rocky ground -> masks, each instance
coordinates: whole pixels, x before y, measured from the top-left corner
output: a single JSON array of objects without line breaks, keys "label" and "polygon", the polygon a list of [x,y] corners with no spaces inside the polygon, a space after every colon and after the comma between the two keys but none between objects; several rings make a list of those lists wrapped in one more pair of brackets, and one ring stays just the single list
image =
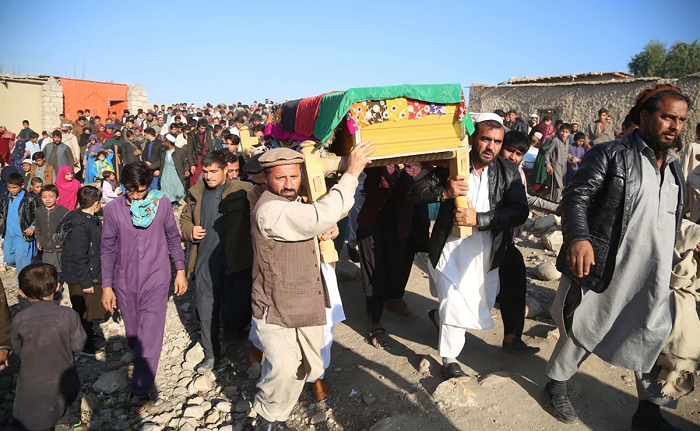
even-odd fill
[{"label": "rocky ground", "polygon": [[[348,319],[337,327],[331,366],[325,377],[335,393],[325,402],[315,404],[309,390],[305,390],[287,424],[300,430],[458,430],[477,429],[500,430],[626,430],[636,406],[633,372],[613,367],[594,357],[588,359],[571,383],[570,394],[581,418],[580,425],[567,426],[556,421],[544,409],[540,393],[547,379],[543,370],[556,342],[557,334],[547,311],[553,298],[559,276],[552,263],[561,242],[557,219],[552,215],[528,223],[522,237],[516,241],[528,265],[528,317],[524,340],[543,349],[538,355],[523,358],[510,356],[501,351],[502,327],[498,310],[492,312],[498,326],[490,331],[473,331],[467,335],[467,346],[459,359],[471,379],[444,382],[440,375],[440,359],[436,353],[437,333],[427,317],[427,311],[437,305],[429,293],[427,275],[427,255],[417,255],[405,298],[417,318],[405,320],[387,312],[383,322],[391,337],[392,348],[387,351],[375,349],[364,341],[368,328],[358,270],[343,253],[338,268],[340,289]],[[137,419],[128,419],[128,396],[133,354],[127,346],[123,324],[110,318],[98,326],[106,339],[105,349],[94,359],[80,358],[76,364],[83,383],[82,392],[73,407],[71,421],[80,429],[103,430],[250,430],[255,424],[250,408],[260,367],[247,368],[245,361],[246,345],[226,345],[226,359],[221,368],[207,375],[199,375],[193,369],[204,355],[198,343],[198,325],[194,319],[195,297],[191,288],[185,297],[170,299],[161,361],[156,380],[156,390],[145,414]],[[13,355],[9,368],[0,371],[0,426],[9,423],[20,359]],[[697,393],[681,399],[679,409],[664,412],[674,425],[685,431],[700,429],[700,404]],[[13,314],[28,305],[18,297],[14,272],[7,272],[1,276]],[[62,303],[70,305],[65,294]]]}]

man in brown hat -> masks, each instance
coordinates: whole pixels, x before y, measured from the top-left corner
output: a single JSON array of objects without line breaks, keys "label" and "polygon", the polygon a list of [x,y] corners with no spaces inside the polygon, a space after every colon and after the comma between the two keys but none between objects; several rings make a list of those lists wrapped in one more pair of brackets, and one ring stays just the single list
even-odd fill
[{"label": "man in brown hat", "polygon": [[578,417],[567,395],[566,383],[577,371],[580,364],[592,353],[615,366],[635,371],[639,398],[638,408],[632,420],[632,430],[674,430],[660,414],[659,406],[674,407],[677,401],[663,396],[657,378],[660,368],[656,363],[673,327],[671,278],[675,239],[682,221],[685,192],[682,172],[674,148],[686,120],[689,101],[677,87],[660,85],[640,93],[629,115],[639,128],[624,138],[594,146],[585,156],[577,174],[565,189],[561,205],[564,242],[556,266],[563,274],[551,313],[560,330],[560,338],[546,368],[550,380],[543,392],[555,418],[567,423],[578,423]]},{"label": "man in brown hat", "polygon": [[256,429],[266,431],[286,429],[285,421],[289,416],[306,382],[318,379],[324,372],[321,350],[323,343],[323,326],[326,322],[326,308],[329,304],[329,297],[321,276],[317,236],[329,230],[354,204],[353,196],[358,184],[358,177],[365,167],[372,152],[371,143],[362,143],[352,149],[348,159],[348,169],[337,184],[329,190],[328,194],[313,204],[304,204],[299,195],[304,155],[291,149],[279,148],[268,151],[259,158],[268,188],[260,197],[251,214],[253,250],[254,255],[252,301],[255,336],[259,339],[265,358],[253,408],[263,418]]}]

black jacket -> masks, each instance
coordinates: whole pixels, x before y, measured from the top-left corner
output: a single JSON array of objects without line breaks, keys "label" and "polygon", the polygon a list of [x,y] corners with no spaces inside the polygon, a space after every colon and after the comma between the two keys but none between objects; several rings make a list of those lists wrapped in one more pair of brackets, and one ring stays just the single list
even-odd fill
[{"label": "black jacket", "polygon": [[102,285],[100,252],[101,248],[101,222],[97,216],[88,214],[76,209],[65,215],[59,224],[53,239],[57,242],[64,244],[61,259],[62,271],[66,284],[79,284],[81,288],[86,289],[94,285]]},{"label": "black jacket", "polygon": [[[152,142],[145,142],[142,153],[142,161],[146,161],[151,163],[150,169],[154,171],[161,169],[161,158],[164,147],[160,138],[156,138],[156,140]],[[151,157],[149,159],[149,149],[151,153]],[[154,147],[150,150],[151,145]]]},{"label": "black jacket", "polygon": [[[498,268],[502,262],[508,245],[512,243],[513,228],[524,224],[528,217],[529,211],[525,190],[516,166],[498,156],[488,169],[490,211],[477,213],[478,231],[491,231],[493,236],[493,248],[491,260],[491,269]],[[407,198],[418,203],[426,203],[441,202],[438,214],[430,240],[429,257],[434,268],[439,261],[440,255],[453,226],[455,204],[453,199],[442,201],[442,195],[450,175],[448,169],[438,167],[422,178],[417,181],[407,189]]]},{"label": "black jacket", "polygon": [[[557,269],[582,286],[595,292],[602,292],[606,289],[614,271],[617,251],[626,232],[631,214],[631,205],[633,198],[640,188],[641,156],[632,137],[637,136],[636,132],[626,137],[606,143],[596,145],[586,153],[576,174],[565,189],[559,209],[562,216],[562,228],[564,241],[557,260]],[[592,266],[589,275],[579,278],[575,277],[566,264],[566,252],[570,243],[586,239],[592,243],[596,264]],[[685,187],[680,185],[676,215],[676,237],[679,231],[684,211]],[[677,184],[684,185],[685,181],[679,164],[676,160],[669,166]]]},{"label": "black jacket", "polygon": [[519,117],[516,117],[515,121],[510,129],[512,131],[519,131],[523,133],[527,134],[527,126],[525,122]]},{"label": "black jacket", "polygon": [[[197,136],[197,132],[193,131],[188,135],[187,140],[187,155],[189,162],[191,166],[198,166],[199,162],[198,156],[202,154],[203,149],[199,147],[199,140]],[[204,147],[206,147],[206,152],[209,153],[214,151],[211,132],[208,129],[204,134]]]},{"label": "black jacket", "polygon": [[[19,210],[19,214],[20,228],[22,232],[35,224],[35,216],[37,203],[33,195],[26,191],[20,203]],[[6,234],[6,223],[8,211],[10,195],[8,191],[5,196],[0,201],[0,232],[2,232],[2,237],[4,238]],[[33,235],[29,237],[23,235],[25,241],[33,241],[34,239]]]}]

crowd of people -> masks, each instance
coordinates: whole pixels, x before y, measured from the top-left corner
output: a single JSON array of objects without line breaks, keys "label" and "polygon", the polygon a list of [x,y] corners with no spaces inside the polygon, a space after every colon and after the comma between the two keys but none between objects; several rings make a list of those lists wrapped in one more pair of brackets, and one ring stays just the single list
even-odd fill
[{"label": "crowd of people", "polygon": [[[14,411],[15,426],[24,429],[47,429],[64,422],[80,387],[73,354],[94,357],[105,343],[94,331],[94,322],[119,309],[135,356],[129,417],[144,413],[159,364],[170,285],[178,296],[194,285],[204,358],[195,371],[204,374],[220,367],[221,341],[249,344],[248,362],[262,362],[262,374],[252,409],[261,417],[256,429],[267,431],[287,429],[285,424],[306,382],[319,402],[332,393],[323,376],[329,365],[334,325],[345,318],[333,266],[320,260],[319,240],[332,240],[360,265],[368,324],[365,338],[376,349],[391,349],[393,342],[381,322],[384,308],[406,319],[415,317],[403,298],[416,252],[428,252],[431,291],[440,305],[427,315],[437,329],[444,378],[465,377],[457,358],[464,350],[466,330],[494,328],[491,311],[498,301],[504,325],[502,350],[515,355],[533,355],[540,350],[523,342],[527,277],[524,260],[514,241],[533,208],[562,214],[564,243],[556,265],[563,275],[551,313],[562,333],[545,372],[550,379],[543,392],[553,416],[566,423],[579,422],[565,385],[591,352],[610,363],[636,372],[640,402],[632,421],[633,430],[671,430],[658,406],[672,406],[693,387],[687,382],[697,366],[673,358],[700,357],[700,345],[677,334],[694,326],[688,308],[674,307],[674,292],[694,291],[695,270],[677,273],[675,255],[692,257],[700,248],[700,228],[686,219],[686,196],[691,222],[700,218],[700,194],[692,179],[700,176],[700,124],[696,142],[683,150],[678,144],[690,102],[678,88],[662,84],[640,94],[618,133],[604,108],[583,132],[574,124],[532,114],[526,123],[515,111],[478,114],[470,141],[470,175],[453,177],[442,162],[366,168],[374,149],[370,141],[355,146],[347,157],[346,171],[329,175],[327,195],[312,203],[301,198],[304,156],[296,143],[289,145],[264,134],[273,102],[228,106],[154,105],[152,110],[113,112],[103,120],[86,109],[77,112],[75,124],[62,115],[60,128],[38,135],[26,120],[18,135],[0,126],[0,271],[15,267],[21,295],[33,304],[10,320],[9,312],[0,309],[0,362],[13,351],[22,358]],[[526,152],[539,151],[531,173],[520,167]],[[73,311],[55,302],[66,284]],[[453,226],[472,227],[472,234],[463,238],[451,234]],[[241,148],[241,136],[258,141],[249,151]],[[457,208],[455,199],[466,195],[468,208]],[[438,207],[431,232],[429,205]],[[666,343],[675,333],[681,341]]]}]

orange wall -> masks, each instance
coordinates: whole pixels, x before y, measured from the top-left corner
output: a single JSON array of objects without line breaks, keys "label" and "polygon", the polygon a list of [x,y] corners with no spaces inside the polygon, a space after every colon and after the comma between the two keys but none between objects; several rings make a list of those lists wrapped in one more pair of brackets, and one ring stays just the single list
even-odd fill
[{"label": "orange wall", "polygon": [[61,78],[60,83],[63,89],[64,101],[64,111],[68,119],[75,121],[77,118],[77,110],[81,110],[90,109],[92,116],[99,116],[103,119],[102,124],[107,117],[110,107],[110,101],[112,102],[113,110],[117,110],[121,118],[121,112],[126,109],[127,93],[127,85],[65,78]]}]

